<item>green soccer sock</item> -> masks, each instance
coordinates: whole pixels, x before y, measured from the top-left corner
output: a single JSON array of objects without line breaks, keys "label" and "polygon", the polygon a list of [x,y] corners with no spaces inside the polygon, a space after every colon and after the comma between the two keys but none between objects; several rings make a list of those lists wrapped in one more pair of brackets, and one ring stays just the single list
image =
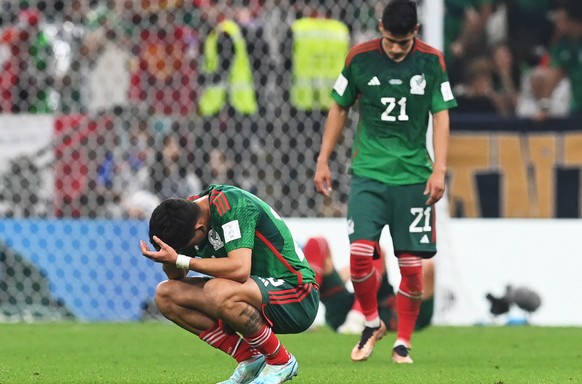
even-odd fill
[{"label": "green soccer sock", "polygon": [[348,313],[352,307],[354,302],[354,295],[346,289],[345,285],[335,269],[331,274],[324,275],[321,287],[321,301],[324,305],[326,310],[325,315],[326,323],[335,330],[344,323]]}]

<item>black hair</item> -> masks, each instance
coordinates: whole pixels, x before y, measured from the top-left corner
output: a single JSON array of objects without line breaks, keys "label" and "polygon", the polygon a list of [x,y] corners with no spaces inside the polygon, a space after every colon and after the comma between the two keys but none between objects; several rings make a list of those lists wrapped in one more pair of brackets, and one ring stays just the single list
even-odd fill
[{"label": "black hair", "polygon": [[177,198],[171,198],[164,201],[155,208],[150,218],[149,225],[149,238],[152,245],[159,251],[160,246],[152,239],[154,235],[169,245],[177,251],[187,245],[193,237],[195,232],[195,225],[199,218],[200,214],[200,208],[196,203]]},{"label": "black hair", "polygon": [[416,3],[411,0],[390,0],[384,9],[381,21],[384,29],[393,34],[399,36],[406,35],[414,31],[418,23],[417,10]]},{"label": "black hair", "polygon": [[565,1],[564,2],[564,9],[565,9],[567,13],[569,18],[574,21],[579,23],[582,22],[582,3],[578,0],[567,0]]}]

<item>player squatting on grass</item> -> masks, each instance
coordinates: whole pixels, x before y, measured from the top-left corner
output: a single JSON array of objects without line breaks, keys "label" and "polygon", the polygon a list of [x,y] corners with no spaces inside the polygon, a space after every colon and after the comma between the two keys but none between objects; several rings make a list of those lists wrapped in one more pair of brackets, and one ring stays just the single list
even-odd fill
[{"label": "player squatting on grass", "polygon": [[[298,372],[298,361],[281,343],[276,334],[283,333],[299,333],[309,328],[316,317],[320,299],[314,271],[309,265],[287,226],[270,206],[256,196],[233,186],[223,185],[211,185],[198,196],[187,199],[169,199],[164,201],[153,211],[149,223],[149,239],[156,250],[151,250],[145,241],[140,240],[140,250],[145,257],[162,264],[168,280],[159,284],[155,293],[155,303],[164,316],[210,345],[232,356],[239,364],[231,377],[222,383],[237,384],[276,384],[292,379]],[[190,270],[207,276],[186,276]]]}]

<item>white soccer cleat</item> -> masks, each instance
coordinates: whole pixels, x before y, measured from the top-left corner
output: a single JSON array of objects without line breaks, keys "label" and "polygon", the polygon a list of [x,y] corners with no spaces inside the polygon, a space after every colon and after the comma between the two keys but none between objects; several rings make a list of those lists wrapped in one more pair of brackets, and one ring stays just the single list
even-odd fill
[{"label": "white soccer cleat", "polygon": [[239,363],[231,377],[227,380],[217,384],[247,384],[254,380],[259,374],[265,365],[265,357],[262,355],[258,355],[260,356],[247,360],[243,361]]},{"label": "white soccer cleat", "polygon": [[279,384],[284,382],[290,380],[297,375],[298,371],[298,364],[296,359],[292,354],[290,361],[283,365],[272,365],[266,364],[265,366],[256,379],[251,382],[251,384]]}]

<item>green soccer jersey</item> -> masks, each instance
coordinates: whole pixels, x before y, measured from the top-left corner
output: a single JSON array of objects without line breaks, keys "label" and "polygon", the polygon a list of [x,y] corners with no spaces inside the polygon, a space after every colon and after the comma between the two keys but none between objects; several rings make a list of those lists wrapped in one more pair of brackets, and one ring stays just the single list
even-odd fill
[{"label": "green soccer jersey", "polygon": [[576,40],[564,38],[556,43],[552,48],[551,53],[551,62],[554,67],[562,69],[567,75],[572,85],[572,91],[571,110],[578,113],[582,112],[582,38]]},{"label": "green soccer jersey", "polygon": [[406,185],[426,182],[432,171],[431,160],[426,147],[426,135],[430,115],[456,106],[446,71],[442,53],[416,38],[412,51],[400,62],[395,62],[386,55],[381,45],[381,39],[376,39],[353,47],[348,55],[344,68],[333,88],[332,95],[335,101],[344,108],[349,108],[359,100],[359,121],[353,147],[351,171],[356,175],[373,179],[392,185]]},{"label": "green soccer jersey", "polygon": [[295,241],[287,225],[269,205],[254,195],[237,187],[226,185],[210,185],[199,197],[208,195],[210,207],[210,227],[207,241],[200,245],[196,251],[184,252],[204,258],[226,257],[228,252],[241,248],[252,248],[252,258],[251,275],[272,279],[270,283],[275,284],[280,279],[292,284],[298,285],[315,282],[315,274],[307,262],[301,249]]}]

